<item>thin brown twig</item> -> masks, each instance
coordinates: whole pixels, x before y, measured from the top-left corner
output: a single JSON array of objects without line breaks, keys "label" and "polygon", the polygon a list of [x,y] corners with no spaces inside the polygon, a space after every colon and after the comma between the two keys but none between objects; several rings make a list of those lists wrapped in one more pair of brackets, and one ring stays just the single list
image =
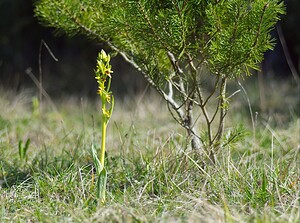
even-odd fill
[{"label": "thin brown twig", "polygon": [[285,39],[281,26],[278,25],[276,31],[277,29],[277,31],[282,48],[287,62],[290,69],[295,80],[297,85],[299,86],[300,85],[300,81],[299,74],[296,69],[291,58],[287,45]]},{"label": "thin brown twig", "polygon": [[226,94],[226,86],[227,78],[225,77],[223,77],[221,82],[220,91],[220,105],[217,107],[220,107],[220,117],[219,121],[218,130],[214,138],[213,139],[213,143],[215,140],[220,141],[221,138],[223,134],[225,122],[225,118],[227,114],[227,108],[224,107],[225,100]]},{"label": "thin brown twig", "polygon": [[220,76],[218,76],[216,81],[214,85],[214,87],[211,93],[206,99],[203,103],[202,106],[206,106],[206,105],[210,99],[215,93],[218,86],[219,80],[220,80]]}]

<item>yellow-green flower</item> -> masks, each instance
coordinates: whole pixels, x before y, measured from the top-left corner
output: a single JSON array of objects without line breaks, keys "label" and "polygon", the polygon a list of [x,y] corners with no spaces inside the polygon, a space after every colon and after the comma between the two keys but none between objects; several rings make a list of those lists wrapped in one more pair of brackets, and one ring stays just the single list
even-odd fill
[{"label": "yellow-green flower", "polygon": [[111,78],[111,73],[112,73],[114,72],[110,69],[112,68],[107,68],[104,73],[106,73],[104,74]]}]

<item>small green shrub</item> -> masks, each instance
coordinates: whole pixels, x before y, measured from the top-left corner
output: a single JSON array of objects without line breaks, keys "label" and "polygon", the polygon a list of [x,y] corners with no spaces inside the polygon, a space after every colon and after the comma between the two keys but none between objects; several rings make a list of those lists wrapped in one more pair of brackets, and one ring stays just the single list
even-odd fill
[{"label": "small green shrub", "polygon": [[[282,0],[258,0],[254,1],[236,0],[209,0],[205,1],[193,0],[188,1],[176,0],[140,0],[136,1],[120,0],[77,0],[73,1],[65,0],[41,0],[36,2],[35,13],[42,23],[72,35],[80,33],[107,43],[110,48],[121,55],[145,76],[146,80],[153,86],[166,102],[173,118],[185,129],[192,148],[208,157],[214,162],[215,152],[221,147],[225,124],[225,118],[229,109],[229,103],[233,94],[229,93],[226,87],[228,80],[249,75],[251,69],[258,69],[258,64],[262,61],[264,52],[273,48],[274,42],[270,34],[280,15],[284,13],[284,5]],[[213,81],[213,87],[207,93],[203,83],[207,77]],[[204,128],[200,129],[199,120],[204,120]],[[200,132],[205,132],[206,139],[202,138]]]}]

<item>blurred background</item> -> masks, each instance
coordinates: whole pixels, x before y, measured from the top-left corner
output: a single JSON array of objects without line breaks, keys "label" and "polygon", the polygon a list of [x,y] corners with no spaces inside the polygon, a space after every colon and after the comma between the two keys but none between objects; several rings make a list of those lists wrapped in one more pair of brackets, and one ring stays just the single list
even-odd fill
[{"label": "blurred background", "polygon": [[[13,90],[17,92],[25,88],[36,88],[34,82],[28,73],[29,72],[39,79],[39,64],[41,65],[42,71],[42,79],[43,87],[51,97],[76,94],[80,96],[95,96],[97,86],[94,80],[93,71],[95,64],[97,53],[105,46],[101,43],[89,40],[82,36],[72,37],[72,38],[62,35],[55,35],[55,29],[42,27],[37,20],[33,12],[33,4],[34,0],[0,0],[0,84],[1,88]],[[283,16],[277,28],[272,33],[277,43],[275,49],[265,54],[265,59],[261,67],[263,75],[260,78],[267,80],[292,81],[297,87],[297,79],[299,76],[300,53],[299,16],[300,0],[286,0],[287,14]],[[146,84],[142,76],[137,73],[132,67],[119,57],[113,59],[113,68],[115,72],[113,83],[114,92],[119,95],[135,94],[141,92],[145,89]],[[54,60],[43,43],[47,44],[49,48],[58,61]],[[278,34],[280,34],[281,40],[285,41],[286,45],[281,44]],[[254,75],[251,79],[257,79],[259,75]],[[291,70],[291,64],[294,68],[294,71]],[[288,59],[286,53],[290,54]]]},{"label": "blurred background", "polygon": [[[93,69],[95,68],[97,55],[100,50],[106,46],[96,41],[90,40],[83,36],[69,37],[65,35],[56,35],[55,30],[41,26],[34,14],[34,0],[0,0],[0,13],[1,17],[0,24],[0,87],[12,90],[19,91],[25,88],[36,87],[31,77],[26,73],[30,72],[39,80],[39,65],[41,65],[42,71],[42,79],[43,87],[51,97],[59,97],[64,95],[77,94],[81,96],[94,96],[97,89],[97,85],[95,81]],[[123,95],[128,93],[132,94],[143,89],[146,84],[142,76],[137,74],[135,70],[118,56],[112,61],[114,72],[119,75],[114,75],[113,87],[116,89],[118,94]],[[45,45],[46,44],[58,61],[56,62],[50,54]]]}]

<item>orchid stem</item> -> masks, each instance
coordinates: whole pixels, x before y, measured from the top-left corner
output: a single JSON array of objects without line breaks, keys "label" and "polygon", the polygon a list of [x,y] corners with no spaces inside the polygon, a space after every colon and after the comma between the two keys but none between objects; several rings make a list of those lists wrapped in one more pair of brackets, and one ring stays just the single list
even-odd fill
[{"label": "orchid stem", "polygon": [[[106,119],[105,114],[102,114],[102,139],[100,155],[100,162],[102,165],[103,168],[104,166],[105,151],[106,147],[105,149],[106,143],[106,131],[107,123]],[[105,110],[106,108],[105,103],[102,104],[102,109]],[[103,103],[103,100],[102,101]]]}]

